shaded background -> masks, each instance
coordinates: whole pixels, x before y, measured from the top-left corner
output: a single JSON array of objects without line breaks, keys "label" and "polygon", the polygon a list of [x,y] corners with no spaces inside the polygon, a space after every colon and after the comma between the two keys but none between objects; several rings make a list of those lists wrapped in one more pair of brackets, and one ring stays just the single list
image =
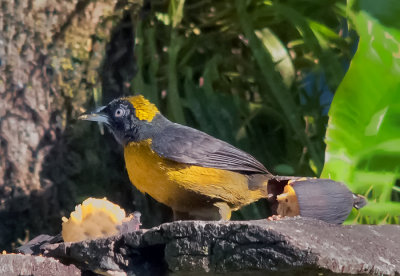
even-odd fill
[{"label": "shaded background", "polygon": [[[0,248],[9,249],[41,233],[55,234],[61,230],[61,217],[72,211],[75,205],[90,196],[107,198],[129,211],[141,210],[144,227],[150,227],[172,219],[168,208],[141,194],[130,184],[124,166],[122,149],[102,126],[76,121],[79,114],[123,95],[142,94],[156,104],[165,115],[173,121],[193,126],[251,153],[273,173],[283,175],[320,176],[323,166],[325,146],[324,142],[329,106],[357,48],[358,36],[346,18],[346,1],[289,0],[281,1],[224,1],[188,1],[84,0],[16,1],[10,0],[1,2],[0,19],[0,201]],[[385,23],[398,21],[387,16],[387,9],[398,15],[389,0],[386,8],[376,9],[371,0],[351,3],[355,10],[368,9]],[[263,218],[269,213],[263,202],[245,208],[233,216],[237,219]]]}]

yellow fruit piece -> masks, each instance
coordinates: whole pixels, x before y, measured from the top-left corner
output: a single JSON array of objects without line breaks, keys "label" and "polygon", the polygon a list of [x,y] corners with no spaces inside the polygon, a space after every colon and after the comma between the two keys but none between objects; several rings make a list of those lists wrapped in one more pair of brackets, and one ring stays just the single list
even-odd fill
[{"label": "yellow fruit piece", "polygon": [[70,218],[62,217],[62,236],[65,242],[73,242],[110,236],[118,233],[117,226],[121,224],[126,215],[125,211],[117,205],[109,201],[105,198],[101,199],[92,198],[88,198],[81,204],[76,206],[74,211],[70,214]]}]

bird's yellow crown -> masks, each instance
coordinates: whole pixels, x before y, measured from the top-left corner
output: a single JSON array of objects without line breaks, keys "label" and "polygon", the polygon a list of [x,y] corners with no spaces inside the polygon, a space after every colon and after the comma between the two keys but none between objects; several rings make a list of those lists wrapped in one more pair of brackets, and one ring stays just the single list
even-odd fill
[{"label": "bird's yellow crown", "polygon": [[155,116],[159,111],[156,106],[149,101],[141,95],[137,95],[135,96],[124,98],[132,104],[136,111],[136,117],[140,120],[151,122]]}]

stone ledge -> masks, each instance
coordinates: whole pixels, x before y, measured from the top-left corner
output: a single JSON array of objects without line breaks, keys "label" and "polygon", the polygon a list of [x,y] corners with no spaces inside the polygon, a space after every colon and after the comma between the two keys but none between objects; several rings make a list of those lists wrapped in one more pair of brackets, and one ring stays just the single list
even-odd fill
[{"label": "stone ledge", "polygon": [[400,274],[400,226],[390,225],[375,226],[359,225],[345,226],[328,224],[317,220],[302,218],[289,218],[278,221],[259,220],[255,221],[207,222],[203,221],[182,221],[169,223],[147,230],[142,230],[108,238],[74,243],[45,244],[41,246],[41,251],[44,255],[58,259],[65,263],[72,263],[84,270],[122,274],[150,275],[163,275],[169,272],[186,275],[190,272],[197,275],[210,272],[214,273],[273,272],[292,274],[307,274],[311,272],[320,272],[326,275],[330,273],[392,275]]},{"label": "stone ledge", "polygon": [[39,256],[35,256],[16,254],[4,254],[0,256],[0,275],[8,276],[27,275],[32,275],[51,276],[55,275],[62,276],[68,276],[81,275],[81,271],[77,267],[73,265],[65,265],[61,263],[57,260],[51,258]]}]

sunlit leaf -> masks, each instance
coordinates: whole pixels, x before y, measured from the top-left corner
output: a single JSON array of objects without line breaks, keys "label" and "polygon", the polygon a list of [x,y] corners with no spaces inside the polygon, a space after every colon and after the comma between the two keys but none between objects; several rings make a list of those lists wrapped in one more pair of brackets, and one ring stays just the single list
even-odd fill
[{"label": "sunlit leaf", "polygon": [[181,21],[183,17],[183,10],[185,2],[185,0],[172,0],[170,1],[169,12],[170,18],[172,22],[172,27],[175,28]]},{"label": "sunlit leaf", "polygon": [[283,81],[287,87],[291,86],[294,80],[295,76],[295,72],[293,64],[286,47],[283,44],[275,34],[268,28],[264,28],[261,30],[257,30],[256,33],[257,37],[261,40],[268,51],[270,52],[272,59],[276,65],[276,68],[280,73],[282,77]]},{"label": "sunlit leaf", "polygon": [[396,180],[400,178],[400,35],[400,31],[383,25],[377,20],[364,12],[360,12],[355,18],[357,30],[360,35],[360,40],[357,52],[352,61],[349,70],[335,95],[329,112],[330,118],[326,138],[327,148],[322,176],[345,182],[353,191],[367,195],[371,201],[377,202],[362,210],[360,214],[368,217],[364,222],[378,223],[386,220],[391,216],[400,214],[400,207],[395,204],[388,204],[391,198]]}]

